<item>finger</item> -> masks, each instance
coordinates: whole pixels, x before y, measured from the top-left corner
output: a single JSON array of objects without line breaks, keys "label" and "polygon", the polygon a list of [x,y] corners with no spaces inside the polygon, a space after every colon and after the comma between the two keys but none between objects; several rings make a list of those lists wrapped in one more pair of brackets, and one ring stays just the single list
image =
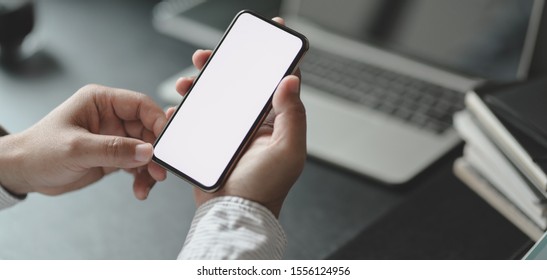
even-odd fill
[{"label": "finger", "polygon": [[177,91],[180,95],[184,96],[192,85],[195,79],[194,77],[182,77],[177,80],[175,87]]},{"label": "finger", "polygon": [[275,118],[275,114],[274,110],[270,110],[268,114],[265,119],[264,118],[263,124],[270,126],[274,126],[273,125]]},{"label": "finger", "polygon": [[199,50],[195,51],[192,57],[192,61],[195,67],[199,70],[201,70],[202,69],[209,58],[211,56],[212,52],[211,50]]},{"label": "finger", "polygon": [[[124,123],[125,132],[128,137],[139,139],[147,143],[154,143],[157,138],[155,134],[151,131],[145,128],[144,127],[140,121],[129,121]],[[116,135],[121,136],[123,135],[113,134],[109,134],[112,135]]]},{"label": "finger", "polygon": [[[151,162],[148,166],[148,173],[157,181],[161,181],[165,180],[167,176],[166,171],[166,170],[157,164],[153,162]],[[175,107],[171,107],[166,111],[166,115],[168,119],[171,118],[175,111]]]},{"label": "finger", "polygon": [[176,110],[174,107],[170,107],[166,112],[166,116],[169,120],[172,117]]},{"label": "finger", "polygon": [[[126,132],[124,128],[124,121],[119,119],[119,117],[111,110],[108,112],[99,112],[97,117],[101,119],[99,123],[97,128],[90,128],[90,132],[98,134],[111,135],[126,136]],[[88,114],[87,118],[92,118],[94,117]]]},{"label": "finger", "polygon": [[155,184],[156,180],[150,176],[146,169],[136,173],[133,186],[133,191],[136,198],[140,200],[145,200],[149,195],[149,193],[152,188]]},{"label": "finger", "polygon": [[291,75],[284,78],[278,87],[274,95],[272,103],[275,116],[274,130],[272,138],[280,141],[301,151],[306,151],[306,116],[304,106],[300,99],[300,82],[299,78],[293,75]]},{"label": "finger", "polygon": [[157,164],[153,162],[148,165],[148,173],[157,181],[162,181],[166,179],[167,175],[166,170]]},{"label": "finger", "polygon": [[283,18],[279,17],[274,17],[272,20],[282,25],[285,25],[285,22]]},{"label": "finger", "polygon": [[99,114],[113,110],[116,116],[121,119],[126,121],[133,120],[140,120],[146,129],[153,131],[158,136],[167,120],[166,119],[162,109],[150,98],[144,94],[128,90],[98,86],[94,86],[95,102],[99,110]]},{"label": "finger", "polygon": [[[143,139],[143,135],[145,130],[146,130],[144,126],[141,121],[135,120],[131,121],[127,121],[123,122],[123,126],[127,136],[134,138]],[[104,134],[108,134],[106,133],[101,133]]]},{"label": "finger", "polygon": [[93,134],[88,134],[72,142],[70,147],[73,157],[82,166],[88,168],[96,167],[133,168],[145,165],[149,163],[152,157],[153,151],[152,145],[137,139],[117,136],[109,136]]},{"label": "finger", "polygon": [[144,142],[153,144],[156,140],[157,138],[154,133],[148,130],[144,130],[142,136],[143,137],[139,140],[145,141]]},{"label": "finger", "polygon": [[[157,181],[161,181],[165,180],[166,176],[166,170],[157,164],[153,162],[151,162],[148,166],[148,171],[151,176]],[[175,107],[171,107],[167,109],[166,113],[165,113],[167,118],[170,119],[176,110]],[[148,142],[151,143],[153,142]]]}]

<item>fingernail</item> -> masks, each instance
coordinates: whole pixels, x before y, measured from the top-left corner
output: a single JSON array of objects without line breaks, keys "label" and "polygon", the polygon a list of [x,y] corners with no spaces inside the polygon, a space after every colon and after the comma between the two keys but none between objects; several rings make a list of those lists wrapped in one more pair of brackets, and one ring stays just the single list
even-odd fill
[{"label": "fingernail", "polygon": [[143,143],[145,144],[140,144],[136,146],[135,151],[135,160],[139,162],[147,162],[151,159],[153,150],[151,144],[147,143]]}]

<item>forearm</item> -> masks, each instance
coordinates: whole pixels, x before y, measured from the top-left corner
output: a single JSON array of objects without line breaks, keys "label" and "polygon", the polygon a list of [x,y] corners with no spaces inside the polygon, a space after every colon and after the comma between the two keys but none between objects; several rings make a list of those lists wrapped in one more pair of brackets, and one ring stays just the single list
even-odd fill
[{"label": "forearm", "polygon": [[237,197],[220,197],[203,204],[197,211],[183,248],[178,257],[180,259],[281,259],[287,243],[285,235],[278,221],[268,209],[257,203]]}]

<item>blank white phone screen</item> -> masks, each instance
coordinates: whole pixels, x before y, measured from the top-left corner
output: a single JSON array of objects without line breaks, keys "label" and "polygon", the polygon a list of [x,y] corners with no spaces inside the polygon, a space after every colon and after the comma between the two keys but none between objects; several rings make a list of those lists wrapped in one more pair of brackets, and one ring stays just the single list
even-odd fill
[{"label": "blank white phone screen", "polygon": [[241,13],[215,52],[215,53],[165,131],[155,146],[155,156],[175,169],[205,186],[211,187],[218,181],[273,93],[303,46],[303,42],[300,38],[248,13]]}]

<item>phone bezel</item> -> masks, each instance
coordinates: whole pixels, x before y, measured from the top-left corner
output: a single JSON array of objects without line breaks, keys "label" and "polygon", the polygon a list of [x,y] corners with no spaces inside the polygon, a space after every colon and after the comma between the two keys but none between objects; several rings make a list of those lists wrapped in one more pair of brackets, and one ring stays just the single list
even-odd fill
[{"label": "phone bezel", "polygon": [[[245,136],[242,142],[238,147],[217,181],[213,185],[209,186],[203,184],[159,158],[154,154],[152,160],[172,173],[204,191],[209,192],[213,192],[217,190],[223,185],[258,129],[271,109],[272,98],[276,88],[270,95],[270,97]],[[169,127],[172,121],[179,111],[179,109],[183,106],[187,96],[191,94],[195,84],[199,82],[201,75],[207,67],[209,63],[215,56],[218,49],[222,44],[234,25],[241,15],[246,13],[251,15],[284,31],[289,33],[298,38],[303,42],[299,51],[283,76],[283,78],[295,72],[301,60],[306,52],[309,48],[309,42],[305,36],[285,26],[264,17],[251,10],[242,10],[235,16],[212,53],[210,57],[196,78],[194,82],[187,92],[186,96],[177,107],[175,112],[170,119],[154,143],[154,148],[161,139],[164,133]]]}]

